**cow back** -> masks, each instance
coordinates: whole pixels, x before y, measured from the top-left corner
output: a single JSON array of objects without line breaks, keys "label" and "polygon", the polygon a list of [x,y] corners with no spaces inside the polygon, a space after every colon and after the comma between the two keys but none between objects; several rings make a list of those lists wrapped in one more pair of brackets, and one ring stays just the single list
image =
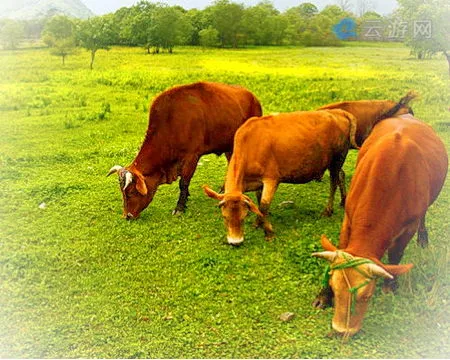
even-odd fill
[{"label": "cow back", "polygon": [[406,226],[419,220],[437,197],[442,188],[447,173],[448,158],[445,146],[430,126],[421,122],[409,115],[386,119],[376,125],[359,152],[356,170],[351,182],[345,209],[346,213],[339,246],[359,254],[371,255],[380,258],[389,246],[391,240],[400,234]]}]

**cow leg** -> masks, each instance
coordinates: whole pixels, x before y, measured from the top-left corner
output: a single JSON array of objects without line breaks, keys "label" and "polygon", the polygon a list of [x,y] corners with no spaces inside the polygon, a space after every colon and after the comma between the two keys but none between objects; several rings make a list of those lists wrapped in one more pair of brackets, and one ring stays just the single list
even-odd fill
[{"label": "cow leg", "polygon": [[335,194],[339,181],[339,171],[335,171],[331,169],[330,170],[330,192],[327,205],[322,214],[324,216],[330,217],[333,213],[334,200]]},{"label": "cow leg", "polygon": [[266,240],[271,240],[274,236],[273,228],[267,217],[268,217],[269,209],[275,193],[278,186],[278,182],[273,180],[263,180],[263,186],[259,208],[264,217],[258,220],[262,222],[262,225],[264,229],[265,235]]},{"label": "cow leg", "polygon": [[313,307],[321,309],[324,309],[332,306],[332,302],[334,295],[332,290],[330,286],[328,286],[321,289],[321,290],[315,299],[312,304]]},{"label": "cow leg", "polygon": [[428,233],[426,228],[425,219],[425,214],[422,219],[421,217],[419,224],[418,231],[417,243],[423,248],[426,248],[428,245]]},{"label": "cow leg", "polygon": [[330,193],[327,205],[322,214],[324,216],[331,216],[333,212],[334,200],[336,190],[338,185],[340,189],[341,195],[341,206],[345,205],[346,190],[345,189],[345,174],[342,168],[346,158],[347,152],[337,155],[332,161],[329,168],[330,178]]},{"label": "cow leg", "polygon": [[193,157],[188,160],[184,162],[181,172],[179,184],[180,193],[178,201],[176,206],[172,214],[174,215],[178,215],[184,212],[186,208],[186,204],[189,196],[190,195],[189,190],[189,185],[192,177],[196,169],[199,158],[197,157]]},{"label": "cow leg", "polygon": [[[388,250],[388,258],[389,264],[394,265],[398,265],[403,257],[404,250],[411,239],[414,235],[417,230],[418,222],[414,222],[414,223],[408,226],[405,230],[398,238],[394,240],[392,245]],[[397,279],[395,275],[393,279],[385,279],[382,289],[384,293],[391,292],[395,292],[398,287]]]},{"label": "cow leg", "polygon": [[[256,195],[258,206],[260,209],[261,207],[261,202],[262,192],[262,188],[258,188],[255,193]],[[262,219],[258,216],[254,224],[254,227],[257,228],[262,227],[264,223]]]},{"label": "cow leg", "polygon": [[339,181],[338,183],[340,191],[341,197],[341,199],[340,206],[343,207],[345,206],[346,195],[345,178],[345,173],[341,168],[339,171]]}]

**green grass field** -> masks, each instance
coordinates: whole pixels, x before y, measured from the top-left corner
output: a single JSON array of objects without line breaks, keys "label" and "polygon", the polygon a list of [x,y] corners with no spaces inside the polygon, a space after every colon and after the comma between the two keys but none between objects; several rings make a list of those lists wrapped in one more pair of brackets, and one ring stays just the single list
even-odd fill
[{"label": "green grass field", "polygon": [[[246,241],[239,249],[227,245],[221,216],[215,202],[203,195],[200,185],[207,184],[218,190],[226,174],[226,159],[212,155],[203,157],[191,184],[191,196],[186,214],[177,218],[170,215],[178,196],[178,184],[161,186],[153,202],[137,221],[122,220],[122,202],[116,178],[105,176],[112,165],[130,163],[140,147],[146,129],[148,106],[155,95],[174,85],[203,80],[239,84],[253,91],[263,104],[265,113],[312,109],[332,101],[362,99],[399,99],[411,88],[421,93],[421,99],[412,105],[418,118],[432,125],[450,149],[449,77],[446,61],[438,58],[428,61],[414,61],[404,46],[365,45],[337,48],[262,48],[238,50],[206,50],[176,47],[174,54],[147,55],[143,49],[121,48],[98,52],[93,72],[89,70],[89,53],[83,51],[66,59],[65,67],[45,49],[0,52],[0,200],[0,357],[15,358],[168,358],[445,358],[450,356],[449,221],[450,188],[447,182],[437,202],[428,211],[430,246],[423,250],[412,240],[402,261],[417,265],[402,280],[396,296],[381,294],[381,281],[364,322],[363,331],[348,342],[330,336],[332,309],[321,311],[310,306],[320,286],[325,263],[309,255],[320,249],[319,238],[323,232],[337,242],[344,211],[338,207],[332,218],[320,217],[328,195],[329,179],[304,185],[281,185],[272,205],[272,221],[277,237],[273,242],[265,242],[263,232],[252,228],[253,216],[246,220]],[[344,167],[350,181],[357,153],[352,150]],[[278,318],[283,312],[294,312],[296,317],[287,323]]]}]

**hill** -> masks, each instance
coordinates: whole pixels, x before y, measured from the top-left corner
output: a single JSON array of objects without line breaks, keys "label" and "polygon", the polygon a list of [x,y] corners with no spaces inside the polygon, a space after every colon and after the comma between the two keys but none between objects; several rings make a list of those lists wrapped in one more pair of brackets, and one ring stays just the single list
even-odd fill
[{"label": "hill", "polygon": [[78,18],[87,18],[95,15],[86,5],[79,0],[16,0],[14,1],[4,1],[0,2],[0,18],[6,18],[20,20],[27,20],[51,16],[57,14],[61,14]]}]

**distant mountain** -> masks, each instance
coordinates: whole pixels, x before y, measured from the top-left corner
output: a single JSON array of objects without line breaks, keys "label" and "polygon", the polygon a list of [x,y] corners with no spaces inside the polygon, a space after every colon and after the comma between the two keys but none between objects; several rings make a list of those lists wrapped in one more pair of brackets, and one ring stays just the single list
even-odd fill
[{"label": "distant mountain", "polygon": [[60,14],[83,19],[96,15],[79,0],[2,0],[0,3],[0,18],[5,18],[21,20],[27,20],[51,16]]}]

